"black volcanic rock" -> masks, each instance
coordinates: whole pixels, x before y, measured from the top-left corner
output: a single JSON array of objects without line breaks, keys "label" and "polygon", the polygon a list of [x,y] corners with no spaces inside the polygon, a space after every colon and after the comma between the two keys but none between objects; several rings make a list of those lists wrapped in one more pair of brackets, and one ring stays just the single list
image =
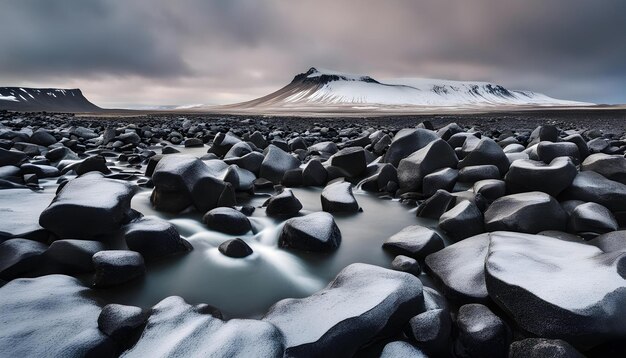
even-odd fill
[{"label": "black volcanic rock", "polygon": [[308,297],[300,299],[285,299],[273,305],[262,320],[274,324],[285,336],[286,356],[309,356],[313,357],[334,356],[340,357],[351,356],[361,347],[400,329],[410,318],[423,311],[423,297],[421,280],[412,275],[371,265],[356,263],[345,267],[327,287]]}]

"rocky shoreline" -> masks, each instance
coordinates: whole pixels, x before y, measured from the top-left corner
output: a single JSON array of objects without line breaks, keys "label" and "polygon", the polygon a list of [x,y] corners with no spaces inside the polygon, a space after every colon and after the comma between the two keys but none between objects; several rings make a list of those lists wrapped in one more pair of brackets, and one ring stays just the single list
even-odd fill
[{"label": "rocky shoreline", "polygon": [[[305,118],[185,114],[152,114],[122,117],[80,117],[69,114],[0,112],[0,356],[132,356],[299,357],[319,356],[408,357],[620,357],[626,355],[626,232],[626,146],[624,110],[564,111],[537,111],[456,115],[427,115],[378,118]],[[134,210],[130,202],[139,190],[149,190],[152,208],[173,217],[182,213],[196,213],[205,229],[232,237],[216,245],[223,260],[248,260],[255,255],[255,243],[243,236],[256,230],[250,218],[254,211],[279,222],[275,249],[324,257],[337,252],[345,238],[335,219],[360,213],[360,191],[384,197],[414,210],[417,217],[435,221],[437,230],[420,225],[401,227],[370,250],[384,250],[394,257],[387,268],[361,263],[349,264],[323,289],[306,297],[280,299],[261,317],[227,319],[211,302],[193,305],[174,294],[147,308],[102,301],[94,292],[132,284],[147,274],[154,262],[181,259],[195,248],[171,221]],[[306,212],[294,187],[318,187],[322,211]],[[262,206],[241,205],[262,191],[272,193]]]}]

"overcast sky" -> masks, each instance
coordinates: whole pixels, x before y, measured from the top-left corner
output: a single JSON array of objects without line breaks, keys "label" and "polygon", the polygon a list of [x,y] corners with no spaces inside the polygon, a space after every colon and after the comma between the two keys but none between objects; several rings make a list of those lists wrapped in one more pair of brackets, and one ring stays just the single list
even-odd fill
[{"label": "overcast sky", "polygon": [[0,0],[0,86],[15,86],[81,88],[89,99],[104,107],[133,107],[148,105],[222,104],[252,99],[282,87],[296,75],[314,66],[352,73],[367,74],[377,79],[395,77],[428,77],[461,80],[491,81],[512,89],[534,90],[558,98],[605,103],[626,103],[626,0],[589,1],[585,0],[453,0],[419,1],[414,0],[292,1],[225,0],[219,1],[187,0],[178,1],[158,0]]}]

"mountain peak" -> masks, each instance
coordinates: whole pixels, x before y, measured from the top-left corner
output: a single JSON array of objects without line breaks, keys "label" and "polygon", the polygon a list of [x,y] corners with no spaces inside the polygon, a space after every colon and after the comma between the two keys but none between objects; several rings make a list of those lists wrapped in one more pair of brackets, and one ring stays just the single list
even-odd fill
[{"label": "mountain peak", "polygon": [[378,80],[366,75],[358,75],[329,70],[318,67],[311,67],[305,72],[299,74],[286,86],[273,93],[251,101],[230,106],[245,108],[310,108],[364,106],[375,108],[440,108],[479,108],[505,106],[573,106],[588,105],[590,104],[556,99],[536,92],[510,90],[500,85],[488,82],[472,81],[456,81],[420,78],[402,78]]}]

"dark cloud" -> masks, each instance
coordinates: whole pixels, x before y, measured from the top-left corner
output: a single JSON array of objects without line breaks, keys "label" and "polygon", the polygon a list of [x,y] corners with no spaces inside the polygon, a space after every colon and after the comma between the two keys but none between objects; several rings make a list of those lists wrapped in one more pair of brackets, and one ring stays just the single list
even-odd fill
[{"label": "dark cloud", "polygon": [[607,103],[625,103],[626,96],[626,48],[623,44],[626,31],[626,1],[608,0],[601,4],[584,0],[508,0],[378,1],[374,0],[322,1],[185,0],[181,1],[153,0],[124,1],[120,0],[3,1],[0,17],[0,79],[19,85],[79,86],[98,103],[105,105],[216,103],[234,102],[260,96],[288,82],[295,74],[313,66],[370,74],[376,78],[411,76],[494,81],[512,88],[536,90],[555,97]]}]

